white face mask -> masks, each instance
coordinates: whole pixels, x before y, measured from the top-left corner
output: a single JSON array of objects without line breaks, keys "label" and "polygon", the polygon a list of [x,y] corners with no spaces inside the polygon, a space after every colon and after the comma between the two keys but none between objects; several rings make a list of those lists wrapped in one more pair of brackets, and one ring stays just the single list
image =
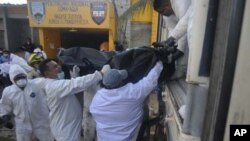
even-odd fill
[{"label": "white face mask", "polygon": [[60,80],[65,78],[65,76],[64,72],[59,73],[57,75],[57,79]]},{"label": "white face mask", "polygon": [[27,79],[21,79],[16,81],[16,85],[21,88],[24,88],[27,84]]}]

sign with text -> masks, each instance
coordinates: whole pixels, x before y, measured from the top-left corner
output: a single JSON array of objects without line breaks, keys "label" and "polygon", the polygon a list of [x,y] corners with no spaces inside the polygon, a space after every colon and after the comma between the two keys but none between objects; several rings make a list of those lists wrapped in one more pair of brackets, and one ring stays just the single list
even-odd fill
[{"label": "sign with text", "polygon": [[230,141],[249,141],[250,139],[250,125],[230,125]]},{"label": "sign with text", "polygon": [[47,0],[39,0],[41,1],[28,0],[28,5],[30,26],[33,27],[46,27],[79,28],[104,28],[108,29],[109,27],[109,3],[105,2],[85,1],[74,1],[70,0],[66,1],[62,0],[63,1]]}]

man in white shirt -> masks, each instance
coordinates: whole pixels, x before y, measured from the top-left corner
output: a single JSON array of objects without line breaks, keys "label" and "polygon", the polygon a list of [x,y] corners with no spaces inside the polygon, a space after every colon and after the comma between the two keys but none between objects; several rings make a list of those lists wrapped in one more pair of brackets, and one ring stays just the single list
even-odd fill
[{"label": "man in white shirt", "polygon": [[55,61],[50,59],[45,59],[39,66],[40,74],[46,78],[38,78],[34,80],[37,84],[44,89],[47,99],[48,106],[50,111],[49,117],[51,130],[54,136],[57,141],[80,141],[80,134],[82,122],[82,109],[78,100],[75,95],[76,94],[85,90],[99,82],[102,78],[102,72],[96,71],[92,74],[87,75],[70,79],[71,80],[64,80],[64,74],[60,66]]},{"label": "man in white shirt", "polygon": [[[192,10],[191,5],[191,0],[154,0],[154,9],[161,14],[164,15],[163,18],[165,24],[168,30],[168,38],[166,42],[165,42],[168,46],[172,47],[177,45],[177,49],[174,49],[172,56],[168,60],[173,61],[177,60],[176,71],[175,75],[171,78],[176,77],[181,77],[186,71],[188,56],[188,41],[187,34],[190,15]],[[178,58],[183,57],[180,59]]]},{"label": "man in white shirt", "polygon": [[157,85],[160,74],[163,68],[162,62],[157,62],[156,64],[147,75],[138,82],[134,84],[133,83],[129,83],[123,86],[123,82],[127,77],[128,74],[126,70],[120,70],[112,69],[108,71],[104,74],[103,79],[103,88],[99,89],[94,97],[90,106],[90,111],[96,123],[96,128],[98,141],[130,141],[134,137],[136,129],[142,120],[143,114],[143,103],[145,99]]}]

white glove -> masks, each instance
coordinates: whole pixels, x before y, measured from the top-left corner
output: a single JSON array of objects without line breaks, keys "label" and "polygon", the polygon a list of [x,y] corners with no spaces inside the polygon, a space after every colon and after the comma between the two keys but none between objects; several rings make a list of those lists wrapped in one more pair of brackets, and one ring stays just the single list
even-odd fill
[{"label": "white glove", "polygon": [[182,105],[178,111],[182,118],[185,119],[186,109],[186,105]]},{"label": "white glove", "polygon": [[105,64],[101,70],[101,72],[103,75],[107,73],[111,68],[109,64],[106,65]]},{"label": "white glove", "polygon": [[7,73],[4,72],[2,73],[3,77],[7,77]]},{"label": "white glove", "polygon": [[72,71],[71,73],[70,71],[71,77],[71,78],[75,78],[79,76],[80,68],[76,65],[74,65]]}]

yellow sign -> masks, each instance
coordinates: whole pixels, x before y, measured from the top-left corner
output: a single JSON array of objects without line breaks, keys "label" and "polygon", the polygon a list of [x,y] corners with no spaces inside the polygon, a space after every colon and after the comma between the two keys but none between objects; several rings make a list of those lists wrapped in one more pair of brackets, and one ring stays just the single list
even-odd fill
[{"label": "yellow sign", "polygon": [[110,15],[109,10],[110,4],[107,2],[95,1],[73,0],[28,0],[28,6],[30,26],[33,27],[39,27],[74,28],[96,28],[109,29],[109,23]]}]

